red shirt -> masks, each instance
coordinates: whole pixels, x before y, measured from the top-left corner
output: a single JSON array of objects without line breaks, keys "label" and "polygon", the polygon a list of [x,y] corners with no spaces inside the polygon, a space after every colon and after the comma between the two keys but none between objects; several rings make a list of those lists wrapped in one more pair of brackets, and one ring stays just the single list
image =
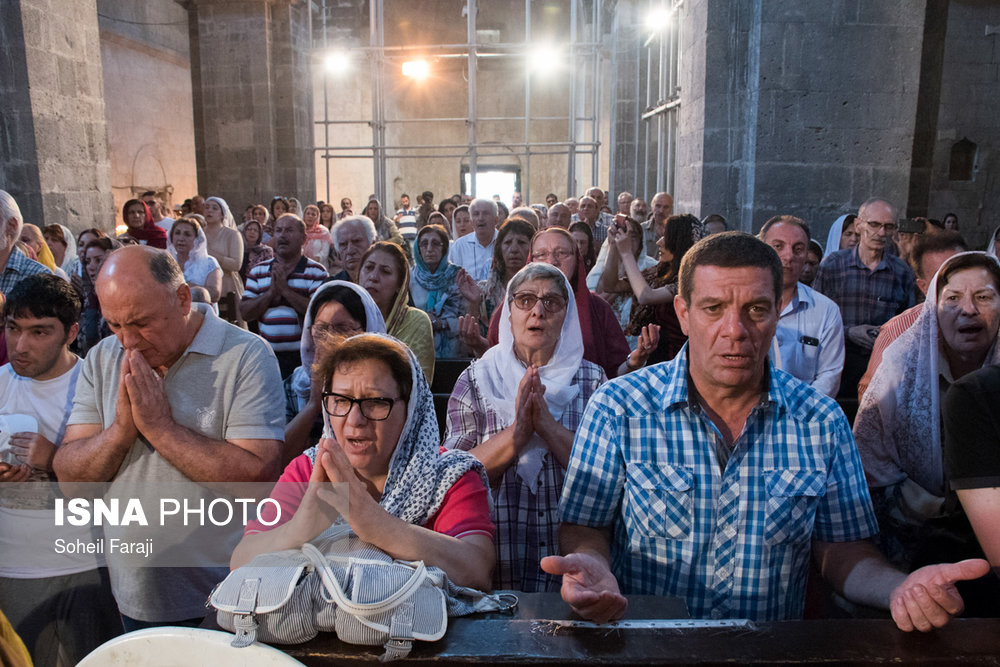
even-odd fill
[{"label": "red shirt", "polygon": [[[476,471],[469,471],[457,480],[446,494],[441,509],[423,526],[430,530],[458,538],[476,534],[486,535],[492,539],[495,533],[495,527],[489,516],[489,503],[487,491]],[[301,454],[288,465],[269,496],[278,503],[281,509],[280,516],[273,525],[265,525],[261,520],[269,523],[277,518],[273,503],[266,503],[262,508],[260,519],[248,522],[243,534],[266,532],[289,521],[300,504],[312,472],[313,464],[307,455]]]}]

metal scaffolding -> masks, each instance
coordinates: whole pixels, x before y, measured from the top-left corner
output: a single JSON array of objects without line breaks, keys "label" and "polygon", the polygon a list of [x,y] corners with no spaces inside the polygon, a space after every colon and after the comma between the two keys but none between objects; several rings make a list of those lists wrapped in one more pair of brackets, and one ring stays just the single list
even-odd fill
[{"label": "metal scaffolding", "polygon": [[[532,40],[532,0],[524,0],[524,42],[481,43],[477,30],[477,0],[466,0],[466,43],[385,46],[385,0],[368,0],[368,44],[349,46],[347,51],[367,61],[371,88],[371,118],[330,118],[329,76],[322,76],[323,109],[314,122],[322,129],[323,142],[314,149],[322,158],[325,168],[325,200],[331,200],[331,160],[348,159],[372,160],[375,195],[383,202],[388,201],[387,164],[389,160],[433,158],[457,158],[468,165],[474,193],[477,169],[481,159],[515,154],[521,158],[521,189],[524,201],[530,201],[532,155],[566,155],[567,196],[577,191],[577,156],[591,155],[588,184],[598,182],[600,159],[600,133],[601,55],[599,40],[601,33],[601,1],[589,1],[588,40],[579,40],[582,0],[567,0],[570,12],[567,73],[569,90],[565,116],[533,116],[531,76],[526,70],[523,79],[524,115],[481,116],[478,102],[477,75],[480,62],[486,58],[522,60]],[[434,53],[439,58],[465,59],[467,72],[467,116],[388,118],[386,108],[400,108],[389,97],[387,78],[398,75],[387,67],[406,55]],[[465,122],[468,132],[467,143],[387,144],[386,129],[391,124]],[[478,127],[487,122],[523,121],[523,140],[481,146]],[[314,49],[320,62],[331,47],[330,31],[336,27],[328,21],[331,6],[341,6],[336,0],[312,0],[321,31],[314,33]],[[369,125],[372,138],[370,144],[336,144],[331,141],[331,128],[343,125]],[[565,141],[532,141],[532,124],[538,121],[566,121],[567,137]]]}]

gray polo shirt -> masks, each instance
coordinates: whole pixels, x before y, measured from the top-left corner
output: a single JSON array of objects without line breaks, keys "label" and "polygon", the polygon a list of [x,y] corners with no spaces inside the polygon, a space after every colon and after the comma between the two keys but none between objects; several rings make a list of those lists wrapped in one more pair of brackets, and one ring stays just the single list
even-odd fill
[{"label": "gray polo shirt", "polygon": [[[163,381],[175,422],[193,431],[216,440],[253,439],[284,440],[284,398],[278,365],[271,349],[261,338],[221,320],[204,304],[193,304],[205,317],[198,333],[179,359],[170,367]],[[182,620],[206,615],[204,603],[213,586],[224,578],[228,568],[133,567],[125,565],[117,554],[106,554],[114,593],[122,614],[144,621]],[[76,389],[69,424],[99,424],[108,429],[114,419],[123,349],[116,337],[105,338],[88,353]],[[130,449],[113,480],[114,487],[155,488],[187,479],[141,436]],[[106,539],[143,540],[155,526],[149,528],[104,526]],[[238,541],[241,526],[233,525],[232,545]]]}]

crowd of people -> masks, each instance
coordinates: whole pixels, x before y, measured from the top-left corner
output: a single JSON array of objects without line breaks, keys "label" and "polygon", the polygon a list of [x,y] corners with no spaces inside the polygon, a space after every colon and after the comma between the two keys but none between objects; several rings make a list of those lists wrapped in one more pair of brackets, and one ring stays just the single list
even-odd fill
[{"label": "crowd of people", "polygon": [[[280,517],[264,513],[234,535],[233,568],[265,552],[298,547],[343,519],[360,538],[393,556],[441,567],[458,585],[557,593],[582,617],[604,623],[622,617],[630,594],[682,597],[694,617],[775,620],[803,617],[811,560],[849,612],[863,606],[887,610],[901,630],[931,630],[957,614],[997,615],[1000,586],[989,565],[1000,566],[1000,428],[990,408],[999,386],[1000,272],[995,231],[984,252],[970,251],[954,218],[901,220],[893,204],[875,196],[833,223],[824,247],[794,214],[771,217],[755,236],[727,230],[724,217],[675,214],[670,193],[644,200],[591,187],[580,196],[529,205],[455,196],[434,205],[434,194],[401,195],[395,212],[372,196],[355,216],[352,201],[306,203],[286,196],[247,206],[238,224],[225,199],[195,196],[174,217],[152,191],[124,203],[124,234],[26,224],[12,195],[0,190],[0,289],[4,297],[0,416],[29,415],[37,427],[0,440],[0,484],[42,479],[71,482],[272,482]],[[157,625],[199,625],[208,593],[225,575],[225,568],[136,568],[110,553],[45,569],[0,565],[0,607],[39,665],[71,664],[119,632]],[[441,434],[431,391],[438,359],[470,360],[451,388]],[[0,545],[27,539],[38,516],[0,506]],[[320,482],[346,482],[347,497],[324,493]],[[105,527],[105,535],[128,536],[128,527]]]}]

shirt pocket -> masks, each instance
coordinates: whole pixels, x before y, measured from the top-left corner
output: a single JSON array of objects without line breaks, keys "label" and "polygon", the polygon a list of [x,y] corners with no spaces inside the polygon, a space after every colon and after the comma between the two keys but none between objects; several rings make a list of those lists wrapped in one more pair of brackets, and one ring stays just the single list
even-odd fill
[{"label": "shirt pocket", "polygon": [[693,506],[692,489],[694,477],[692,470],[671,465],[635,462],[627,464],[627,492],[634,524],[642,537],[685,540],[691,533],[693,518]]},{"label": "shirt pocket", "polygon": [[806,470],[774,470],[763,473],[767,495],[764,522],[764,538],[767,545],[799,542],[807,539],[811,536],[815,513],[819,498],[825,494],[826,473],[822,471]]}]

